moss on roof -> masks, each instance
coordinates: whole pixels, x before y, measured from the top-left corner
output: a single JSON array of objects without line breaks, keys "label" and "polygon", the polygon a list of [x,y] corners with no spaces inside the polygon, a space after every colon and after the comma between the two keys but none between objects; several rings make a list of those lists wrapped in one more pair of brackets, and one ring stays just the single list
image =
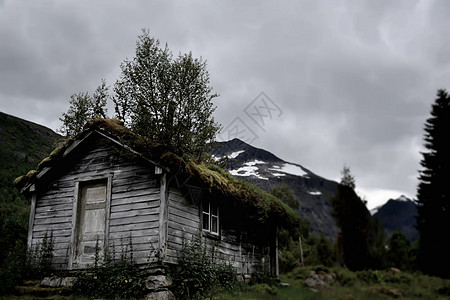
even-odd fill
[{"label": "moss on roof", "polygon": [[36,179],[36,175],[45,168],[54,166],[60,161],[66,149],[70,147],[75,140],[82,139],[85,134],[93,130],[97,130],[119,140],[126,145],[146,158],[159,163],[173,172],[182,173],[198,178],[210,191],[217,192],[227,197],[232,197],[241,203],[242,206],[250,211],[254,219],[259,222],[264,223],[272,221],[281,226],[287,228],[298,227],[300,219],[297,213],[291,208],[279,199],[257,187],[245,181],[235,178],[218,166],[210,163],[195,161],[189,157],[181,157],[169,151],[159,144],[153,142],[146,138],[136,134],[124,127],[122,123],[116,119],[96,119],[87,123],[82,133],[68,140],[55,149],[52,153],[39,164],[36,170],[31,171],[26,175],[19,177],[15,180],[16,187],[21,190],[31,185]]}]

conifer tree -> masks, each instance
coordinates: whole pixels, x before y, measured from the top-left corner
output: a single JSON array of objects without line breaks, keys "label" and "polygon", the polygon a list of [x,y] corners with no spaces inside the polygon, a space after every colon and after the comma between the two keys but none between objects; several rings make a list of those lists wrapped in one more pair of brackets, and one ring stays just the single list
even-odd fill
[{"label": "conifer tree", "polygon": [[419,240],[420,262],[422,270],[430,274],[447,277],[450,277],[450,245],[448,242],[448,230],[450,227],[450,192],[449,188],[450,160],[450,97],[446,90],[438,90],[436,99],[431,109],[431,116],[426,121],[424,128],[425,133],[424,137],[426,152],[422,153],[423,157],[421,161],[422,169],[419,174],[419,182],[417,192],[418,215],[417,220],[417,226],[420,236]]},{"label": "conifer tree", "polygon": [[344,165],[343,168],[343,170],[341,170],[341,180],[340,184],[346,186],[350,187],[351,189],[355,189],[356,185],[355,184],[355,180],[353,175],[351,174],[349,166]]}]

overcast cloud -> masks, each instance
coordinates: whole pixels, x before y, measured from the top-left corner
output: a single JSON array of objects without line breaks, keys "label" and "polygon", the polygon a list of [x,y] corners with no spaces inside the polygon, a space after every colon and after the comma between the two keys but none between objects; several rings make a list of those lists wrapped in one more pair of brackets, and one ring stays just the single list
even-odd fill
[{"label": "overcast cloud", "polygon": [[[60,127],[59,116],[68,109],[70,95],[83,91],[93,92],[104,77],[111,86],[120,75],[120,63],[125,59],[134,57],[136,40],[142,29],[149,29],[152,36],[167,44],[175,55],[192,51],[193,55],[207,60],[213,88],[220,96],[216,101],[215,119],[230,130],[230,124],[245,126],[247,139],[252,133],[252,145],[268,150],[284,160],[297,163],[326,178],[339,180],[343,164],[348,165],[356,179],[357,191],[367,199],[369,209],[402,194],[415,198],[423,139],[423,127],[438,89],[448,89],[450,82],[450,34],[449,1],[344,1],[130,1],[0,0],[0,111],[56,129]],[[251,109],[259,107],[263,100],[274,110],[258,124],[252,118]],[[231,136],[229,130],[220,137]]]}]

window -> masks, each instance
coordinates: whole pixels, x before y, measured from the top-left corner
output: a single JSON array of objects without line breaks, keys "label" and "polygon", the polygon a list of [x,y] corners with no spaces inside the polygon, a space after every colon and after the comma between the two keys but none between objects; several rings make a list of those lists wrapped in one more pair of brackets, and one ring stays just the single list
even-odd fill
[{"label": "window", "polygon": [[210,232],[210,233],[218,235],[219,233],[219,210],[218,206],[217,201],[206,199],[202,201],[202,208],[203,214],[202,212],[203,231]]}]

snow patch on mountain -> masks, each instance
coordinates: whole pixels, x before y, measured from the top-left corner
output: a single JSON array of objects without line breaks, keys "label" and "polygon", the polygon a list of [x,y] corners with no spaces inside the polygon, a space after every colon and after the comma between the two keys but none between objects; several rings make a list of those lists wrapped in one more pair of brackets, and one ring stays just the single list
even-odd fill
[{"label": "snow patch on mountain", "polygon": [[235,170],[230,170],[229,173],[234,176],[254,176],[260,179],[268,180],[268,178],[261,176],[258,171],[258,167],[255,165],[262,164],[266,164],[265,162],[257,160],[252,161],[244,163],[244,166],[239,168]]},{"label": "snow patch on mountain", "polygon": [[273,176],[277,177],[281,177],[286,176],[286,173],[272,173]]},{"label": "snow patch on mountain", "polygon": [[271,168],[268,169],[277,172],[281,172],[297,176],[303,176],[308,175],[300,166],[288,163],[286,163],[281,166],[274,166]]},{"label": "snow patch on mountain", "polygon": [[378,212],[383,205],[379,206],[378,206],[374,208],[369,211],[372,216]]},{"label": "snow patch on mountain", "polygon": [[234,152],[227,156],[230,158],[234,158],[233,159],[240,155],[241,153],[245,152],[245,150],[242,150]]},{"label": "snow patch on mountain", "polygon": [[212,155],[213,160],[217,162],[218,161],[222,159],[224,157],[230,158],[233,159],[240,155],[242,153],[246,151],[244,150],[239,150],[241,151],[237,151],[232,153],[228,155],[222,156],[218,156]]},{"label": "snow patch on mountain", "polygon": [[319,191],[309,191],[307,192],[311,195],[320,196],[322,193]]},{"label": "snow patch on mountain", "polygon": [[400,196],[400,197],[395,200],[400,201],[406,202],[411,201],[410,199],[403,195]]}]

